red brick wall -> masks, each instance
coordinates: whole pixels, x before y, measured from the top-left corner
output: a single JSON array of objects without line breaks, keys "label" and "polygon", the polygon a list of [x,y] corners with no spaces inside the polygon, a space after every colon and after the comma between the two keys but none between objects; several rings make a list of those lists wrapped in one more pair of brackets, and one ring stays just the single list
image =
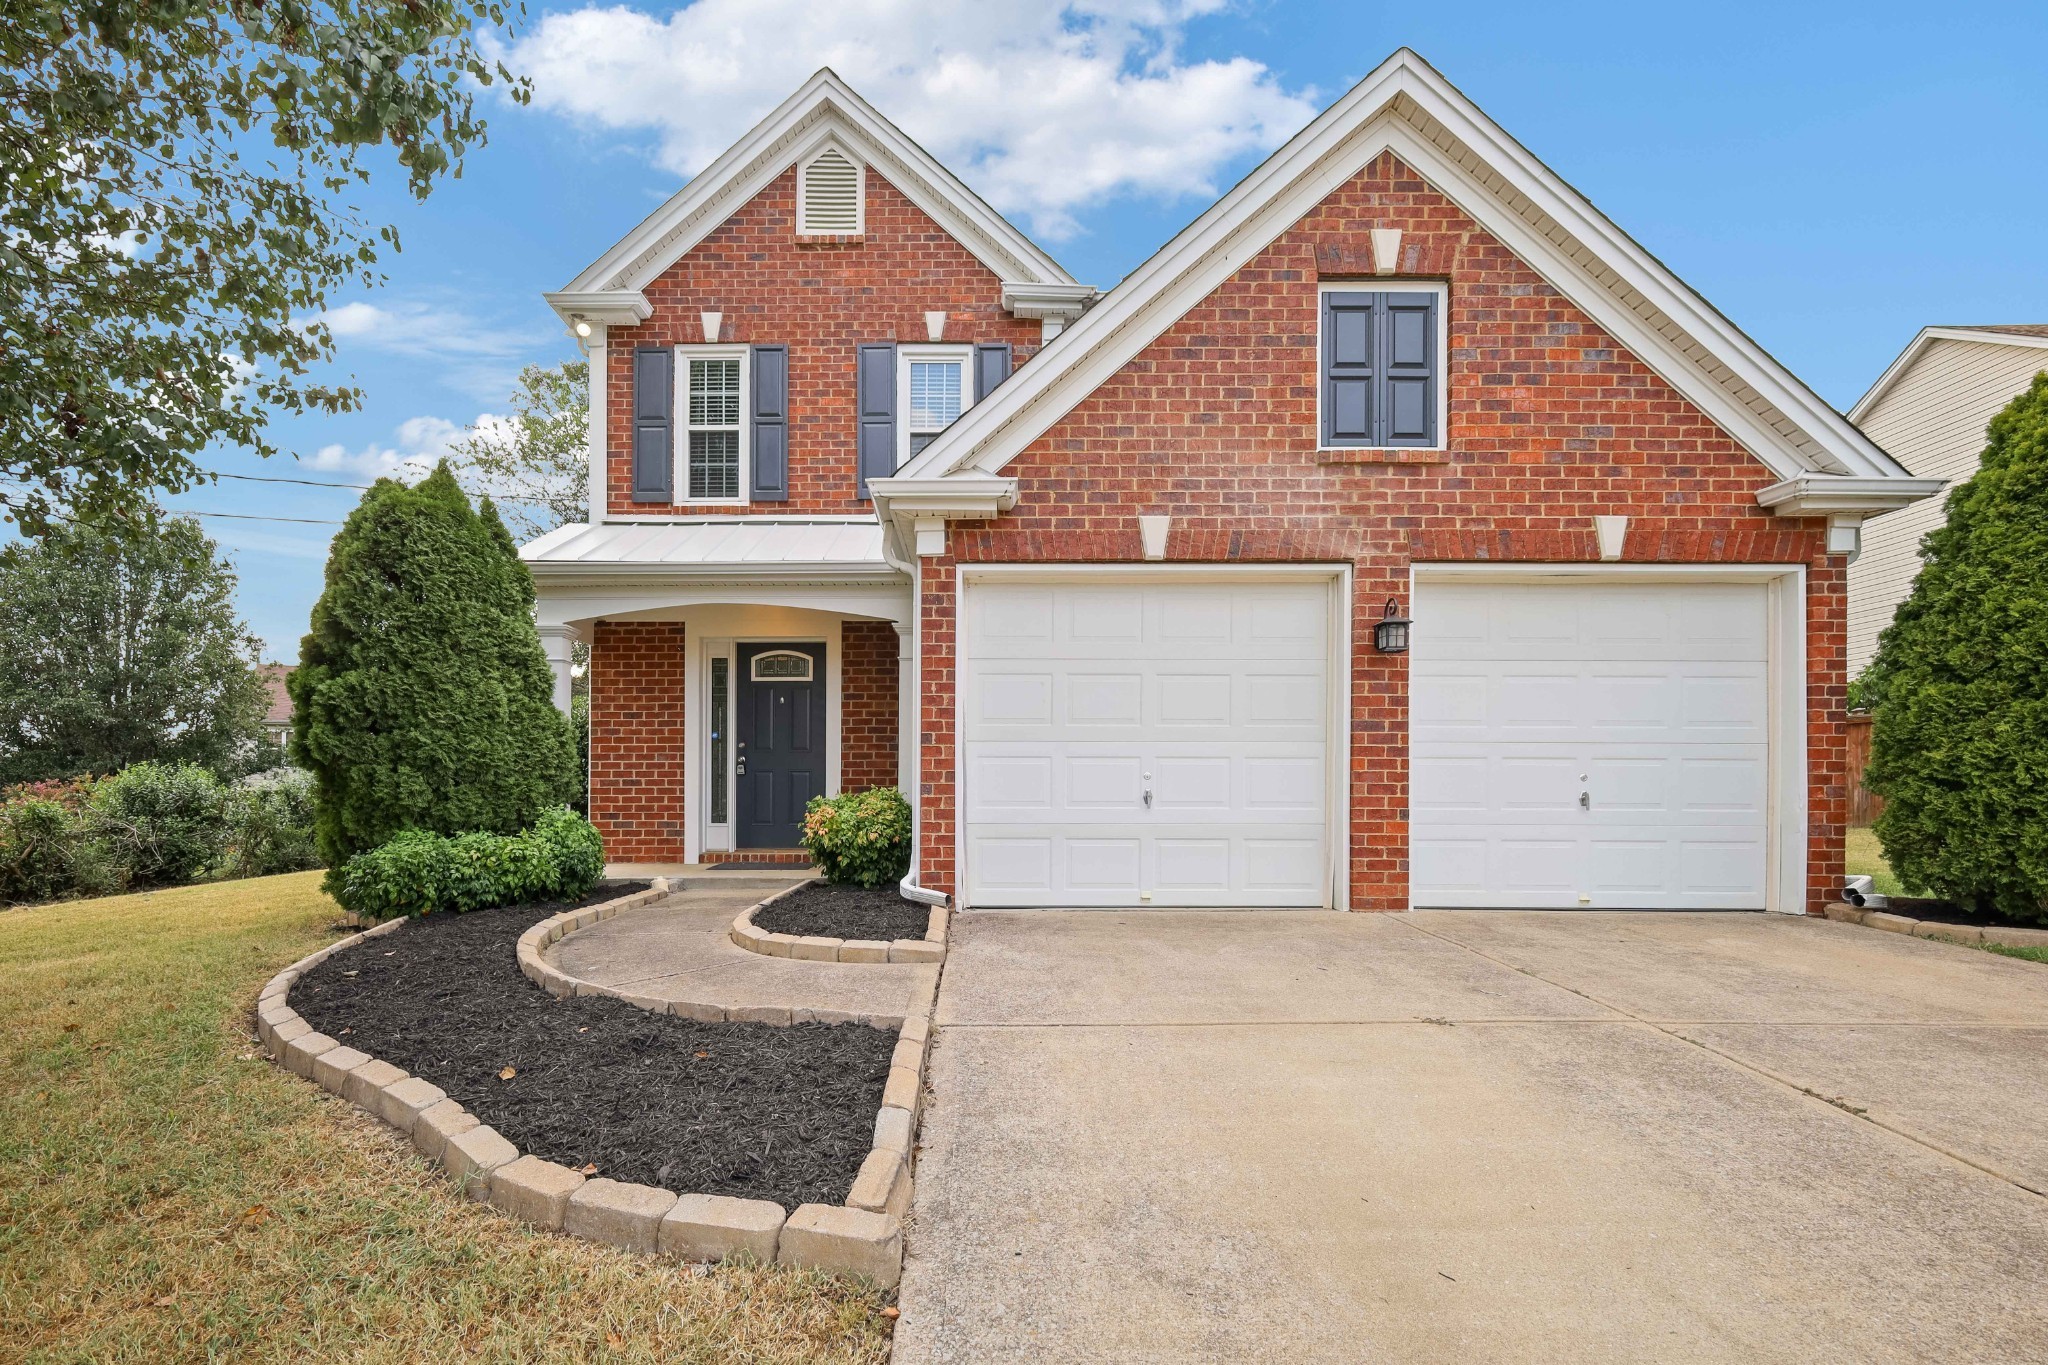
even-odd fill
[{"label": "red brick wall", "polygon": [[846,792],[898,784],[899,679],[898,634],[888,622],[848,620],[842,624],[841,666],[841,789]]},{"label": "red brick wall", "polygon": [[590,816],[603,838],[608,862],[681,862],[685,860],[684,778],[685,774],[685,627],[679,623],[601,622],[595,626],[590,665],[591,753]]},{"label": "red brick wall", "polygon": [[[866,232],[863,236],[799,239],[795,233],[795,168],[779,177],[644,290],[654,311],[643,325],[610,329],[607,395],[609,507],[613,513],[730,512],[861,513],[872,507],[857,496],[855,380],[856,346],[864,342],[926,342],[925,310],[946,309],[948,342],[1011,342],[1018,363],[1039,348],[1040,324],[1015,319],[1000,308],[1000,279],[872,168],[866,172]],[[788,502],[747,506],[688,506],[632,503],[630,460],[631,351],[635,346],[702,343],[700,313],[723,311],[722,342],[790,345],[790,497]]]},{"label": "red brick wall", "polygon": [[[1387,153],[1298,222],[1056,424],[1005,471],[1021,480],[1018,508],[996,521],[953,526],[946,557],[924,561],[921,878],[934,889],[954,889],[954,574],[956,563],[1047,560],[1116,562],[1140,559],[1135,514],[1173,514],[1171,559],[1202,561],[1351,561],[1355,566],[1350,889],[1354,909],[1397,909],[1407,905],[1407,659],[1373,651],[1370,628],[1388,595],[1406,602],[1412,561],[1595,561],[1592,513],[1629,515],[1628,560],[1808,564],[1809,883],[1815,908],[1840,883],[1846,776],[1844,737],[1845,565],[1824,555],[1822,523],[1765,515],[1753,494],[1774,478],[1726,434],[1448,200]],[[1402,228],[1404,275],[1449,280],[1448,459],[1321,463],[1316,449],[1317,279],[1364,274],[1372,226]]]}]

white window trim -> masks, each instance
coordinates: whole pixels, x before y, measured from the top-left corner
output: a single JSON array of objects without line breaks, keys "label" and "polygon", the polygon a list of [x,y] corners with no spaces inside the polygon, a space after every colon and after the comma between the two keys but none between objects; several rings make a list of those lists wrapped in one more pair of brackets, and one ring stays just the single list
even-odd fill
[{"label": "white window trim", "polygon": [[[674,506],[741,506],[750,503],[751,481],[751,346],[721,344],[717,345],[680,345],[676,347],[676,374],[673,488]],[[739,361],[739,448],[737,496],[732,498],[691,498],[689,494],[689,361],[735,359]]]},{"label": "white window trim", "polygon": [[910,423],[910,376],[912,362],[956,361],[961,365],[962,383],[962,419],[975,402],[974,347],[970,344],[899,344],[896,383],[896,469],[904,469],[909,462],[912,433]]},{"label": "white window trim", "polygon": [[[799,162],[797,170],[797,215],[795,224],[797,236],[820,236],[865,235],[865,185],[866,161],[836,138],[830,138]],[[837,153],[853,165],[855,172],[855,210],[854,225],[850,233],[823,233],[808,231],[804,226],[808,208],[807,186],[809,166],[828,151]]]},{"label": "white window trim", "polygon": [[[1446,282],[1375,276],[1341,280],[1318,281],[1314,380],[1316,403],[1314,434],[1318,451],[1339,451],[1356,456],[1358,451],[1385,450],[1407,454],[1449,450],[1448,393],[1450,386],[1450,355],[1448,343],[1449,287]],[[1323,442],[1326,389],[1324,331],[1326,312],[1322,296],[1331,293],[1398,293],[1430,292],[1436,295],[1437,353],[1440,359],[1436,396],[1436,429],[1438,441],[1428,446],[1325,446]]]}]

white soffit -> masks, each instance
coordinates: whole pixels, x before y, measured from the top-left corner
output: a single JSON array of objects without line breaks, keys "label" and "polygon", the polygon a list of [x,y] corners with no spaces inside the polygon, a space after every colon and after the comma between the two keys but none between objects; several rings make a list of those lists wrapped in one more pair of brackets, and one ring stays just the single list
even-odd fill
[{"label": "white soffit", "polygon": [[880,173],[1002,279],[1029,283],[1075,283],[1053,259],[865,101],[827,67],[818,73],[560,292],[634,291],[656,278],[777,177],[829,142]]},{"label": "white soffit", "polygon": [[881,526],[874,518],[761,518],[726,516],[655,522],[613,521],[594,525],[578,523],[557,528],[522,547],[519,554],[538,576],[656,573],[667,575],[813,575],[894,577],[897,572],[883,560]]},{"label": "white soffit", "polygon": [[[2048,334],[2007,331],[1995,326],[1953,326],[1931,325],[1923,328],[1851,409],[1848,415],[1851,422],[1860,422],[1874,406],[1906,373],[1917,359],[1936,341],[1949,340],[1980,344],[1997,344],[2048,351]],[[2048,366],[2048,357],[2044,357],[2044,366]]]},{"label": "white soffit", "polygon": [[1814,474],[1906,478],[1901,467],[1505,132],[1415,53],[1400,49],[1103,298],[983,403],[977,404],[898,475],[925,479],[969,469],[996,472],[1329,194],[1384,151],[1395,153],[1712,418],[1782,480]]}]

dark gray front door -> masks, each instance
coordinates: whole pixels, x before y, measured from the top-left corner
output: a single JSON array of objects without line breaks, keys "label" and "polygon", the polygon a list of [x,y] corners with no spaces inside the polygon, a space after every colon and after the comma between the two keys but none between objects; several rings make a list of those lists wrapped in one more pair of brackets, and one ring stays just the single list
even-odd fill
[{"label": "dark gray front door", "polygon": [[797,848],[805,806],[812,797],[823,794],[826,774],[825,649],[822,644],[751,644],[738,647],[736,751],[737,796],[737,848]]}]

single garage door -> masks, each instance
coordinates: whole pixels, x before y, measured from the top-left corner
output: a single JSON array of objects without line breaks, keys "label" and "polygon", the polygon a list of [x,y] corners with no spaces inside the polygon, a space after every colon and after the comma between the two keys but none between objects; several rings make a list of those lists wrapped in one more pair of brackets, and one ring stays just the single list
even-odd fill
[{"label": "single garage door", "polygon": [[1173,581],[1149,577],[1121,582],[968,581],[962,607],[960,714],[964,788],[961,799],[967,904],[982,906],[1321,906],[1328,903],[1327,736],[1330,585],[1324,582]]},{"label": "single garage door", "polygon": [[1418,907],[1763,909],[1765,905],[1769,745],[1767,594],[1763,586],[1566,580],[1528,585],[1449,580],[1417,585],[1411,673],[1411,897]]}]

